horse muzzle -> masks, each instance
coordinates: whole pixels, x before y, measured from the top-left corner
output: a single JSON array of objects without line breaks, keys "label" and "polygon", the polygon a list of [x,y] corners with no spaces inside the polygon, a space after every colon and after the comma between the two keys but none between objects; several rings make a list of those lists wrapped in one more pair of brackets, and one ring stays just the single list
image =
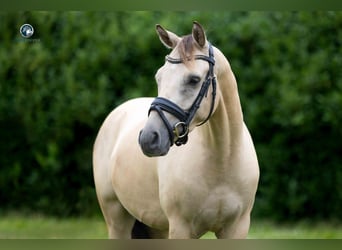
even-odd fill
[{"label": "horse muzzle", "polygon": [[138,137],[139,144],[143,152],[146,156],[151,157],[163,156],[167,154],[170,148],[170,142],[169,138],[168,131],[162,127],[161,129],[158,129],[153,126],[145,126],[145,128],[140,131],[139,138]]}]

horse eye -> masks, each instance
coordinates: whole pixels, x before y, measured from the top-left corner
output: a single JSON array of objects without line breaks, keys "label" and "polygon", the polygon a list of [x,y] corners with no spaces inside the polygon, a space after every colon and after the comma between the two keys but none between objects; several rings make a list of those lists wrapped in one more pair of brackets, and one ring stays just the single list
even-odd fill
[{"label": "horse eye", "polygon": [[194,85],[195,85],[200,82],[201,78],[198,76],[193,76],[195,75],[191,76],[190,75],[188,82],[189,84]]}]

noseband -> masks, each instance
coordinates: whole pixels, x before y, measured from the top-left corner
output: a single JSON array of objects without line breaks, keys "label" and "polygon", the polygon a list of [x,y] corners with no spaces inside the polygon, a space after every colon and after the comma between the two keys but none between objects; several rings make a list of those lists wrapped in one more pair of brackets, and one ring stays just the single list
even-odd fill
[{"label": "noseband", "polygon": [[[209,69],[205,79],[202,84],[200,91],[190,108],[186,111],[185,111],[173,102],[165,98],[161,97],[156,97],[152,103],[148,113],[149,115],[151,111],[156,111],[159,115],[168,130],[171,146],[175,143],[178,146],[182,145],[187,143],[189,130],[189,126],[205,95],[206,98],[210,84],[212,84],[212,100],[210,110],[208,115],[204,121],[196,126],[199,126],[205,123],[210,117],[213,111],[214,106],[215,102],[216,90],[216,79],[214,75],[214,67],[215,63],[213,51],[211,44],[209,44],[209,56],[201,55],[196,55],[194,60],[203,60],[209,62]],[[173,126],[171,125],[165,116],[164,111],[169,113],[174,116],[180,121]],[[176,59],[166,55],[166,61],[173,64],[178,64],[183,63],[183,59]]]}]

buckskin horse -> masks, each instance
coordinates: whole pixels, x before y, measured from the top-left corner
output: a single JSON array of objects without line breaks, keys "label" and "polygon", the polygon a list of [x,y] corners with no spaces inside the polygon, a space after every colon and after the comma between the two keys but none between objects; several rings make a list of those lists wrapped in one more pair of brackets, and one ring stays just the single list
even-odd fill
[{"label": "buckskin horse", "polygon": [[248,233],[250,224],[250,216],[254,202],[259,178],[259,169],[255,149],[249,132],[244,122],[236,80],[229,63],[221,51],[209,43],[204,30],[199,23],[194,22],[191,35],[180,37],[156,24],[156,30],[162,43],[173,51],[166,57],[165,63],[157,72],[155,76],[158,88],[158,98],[139,98],[127,101],[113,110],[105,120],[100,129],[94,145],[93,155],[94,177],[97,196],[108,230],[109,238],[199,238],[208,231],[214,232],[217,238],[246,238]]}]

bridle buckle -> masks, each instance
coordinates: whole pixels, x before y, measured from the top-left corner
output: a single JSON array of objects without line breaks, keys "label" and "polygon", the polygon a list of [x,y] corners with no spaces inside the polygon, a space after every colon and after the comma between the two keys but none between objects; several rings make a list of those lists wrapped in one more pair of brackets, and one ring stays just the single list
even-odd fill
[{"label": "bridle buckle", "polygon": [[[174,126],[173,132],[175,136],[175,140],[177,140],[183,138],[188,135],[189,129],[188,125],[184,122],[180,121],[181,122],[177,122]],[[180,131],[181,128],[181,133]]]}]

